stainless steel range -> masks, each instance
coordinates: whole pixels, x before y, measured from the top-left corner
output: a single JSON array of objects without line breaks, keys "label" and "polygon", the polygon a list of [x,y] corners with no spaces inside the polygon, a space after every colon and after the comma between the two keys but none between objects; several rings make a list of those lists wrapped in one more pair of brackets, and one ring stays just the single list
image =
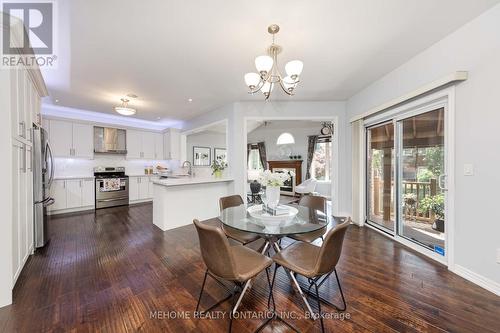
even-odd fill
[{"label": "stainless steel range", "polygon": [[95,208],[97,209],[117,206],[128,205],[129,203],[129,179],[127,175],[125,175],[125,167],[94,167],[95,185]]}]

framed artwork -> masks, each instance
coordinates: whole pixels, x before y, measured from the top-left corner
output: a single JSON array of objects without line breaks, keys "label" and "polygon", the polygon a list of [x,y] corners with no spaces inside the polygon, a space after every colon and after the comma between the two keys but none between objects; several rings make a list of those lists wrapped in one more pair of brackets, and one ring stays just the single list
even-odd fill
[{"label": "framed artwork", "polygon": [[193,166],[210,166],[211,164],[211,150],[209,147],[205,147],[193,146]]},{"label": "framed artwork", "polygon": [[227,163],[227,150],[224,148],[214,148],[214,160],[218,161],[222,161]]}]

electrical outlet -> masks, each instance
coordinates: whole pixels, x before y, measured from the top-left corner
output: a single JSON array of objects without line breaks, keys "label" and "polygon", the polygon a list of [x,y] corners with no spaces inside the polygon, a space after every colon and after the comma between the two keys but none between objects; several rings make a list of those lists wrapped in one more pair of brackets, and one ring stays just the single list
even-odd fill
[{"label": "electrical outlet", "polygon": [[474,174],[474,168],[473,164],[464,164],[464,176],[473,176]]}]

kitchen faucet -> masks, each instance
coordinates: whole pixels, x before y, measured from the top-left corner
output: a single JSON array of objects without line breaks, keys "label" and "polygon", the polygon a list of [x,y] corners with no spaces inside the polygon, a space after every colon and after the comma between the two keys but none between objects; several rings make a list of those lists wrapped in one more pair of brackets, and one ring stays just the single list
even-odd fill
[{"label": "kitchen faucet", "polygon": [[189,176],[192,176],[192,166],[191,162],[190,162],[186,160],[186,162],[185,160],[182,165],[183,169],[186,165],[187,162],[188,168],[188,172]]}]

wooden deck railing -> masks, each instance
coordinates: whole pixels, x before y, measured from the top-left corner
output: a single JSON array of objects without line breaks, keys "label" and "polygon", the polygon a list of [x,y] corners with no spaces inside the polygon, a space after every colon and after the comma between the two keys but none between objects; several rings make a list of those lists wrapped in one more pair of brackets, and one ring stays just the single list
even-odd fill
[{"label": "wooden deck railing", "polygon": [[[413,219],[430,222],[435,219],[434,213],[430,211],[422,212],[424,213],[419,212],[419,204],[422,199],[428,196],[433,196],[437,194],[437,180],[432,178],[429,182],[407,181],[403,181],[402,195],[413,193],[417,197],[413,204],[410,199],[403,203],[403,214],[405,219]],[[381,215],[383,211],[383,182],[379,177],[374,177],[373,182],[373,213],[376,215]],[[391,195],[390,215],[394,215],[393,195]]]}]

